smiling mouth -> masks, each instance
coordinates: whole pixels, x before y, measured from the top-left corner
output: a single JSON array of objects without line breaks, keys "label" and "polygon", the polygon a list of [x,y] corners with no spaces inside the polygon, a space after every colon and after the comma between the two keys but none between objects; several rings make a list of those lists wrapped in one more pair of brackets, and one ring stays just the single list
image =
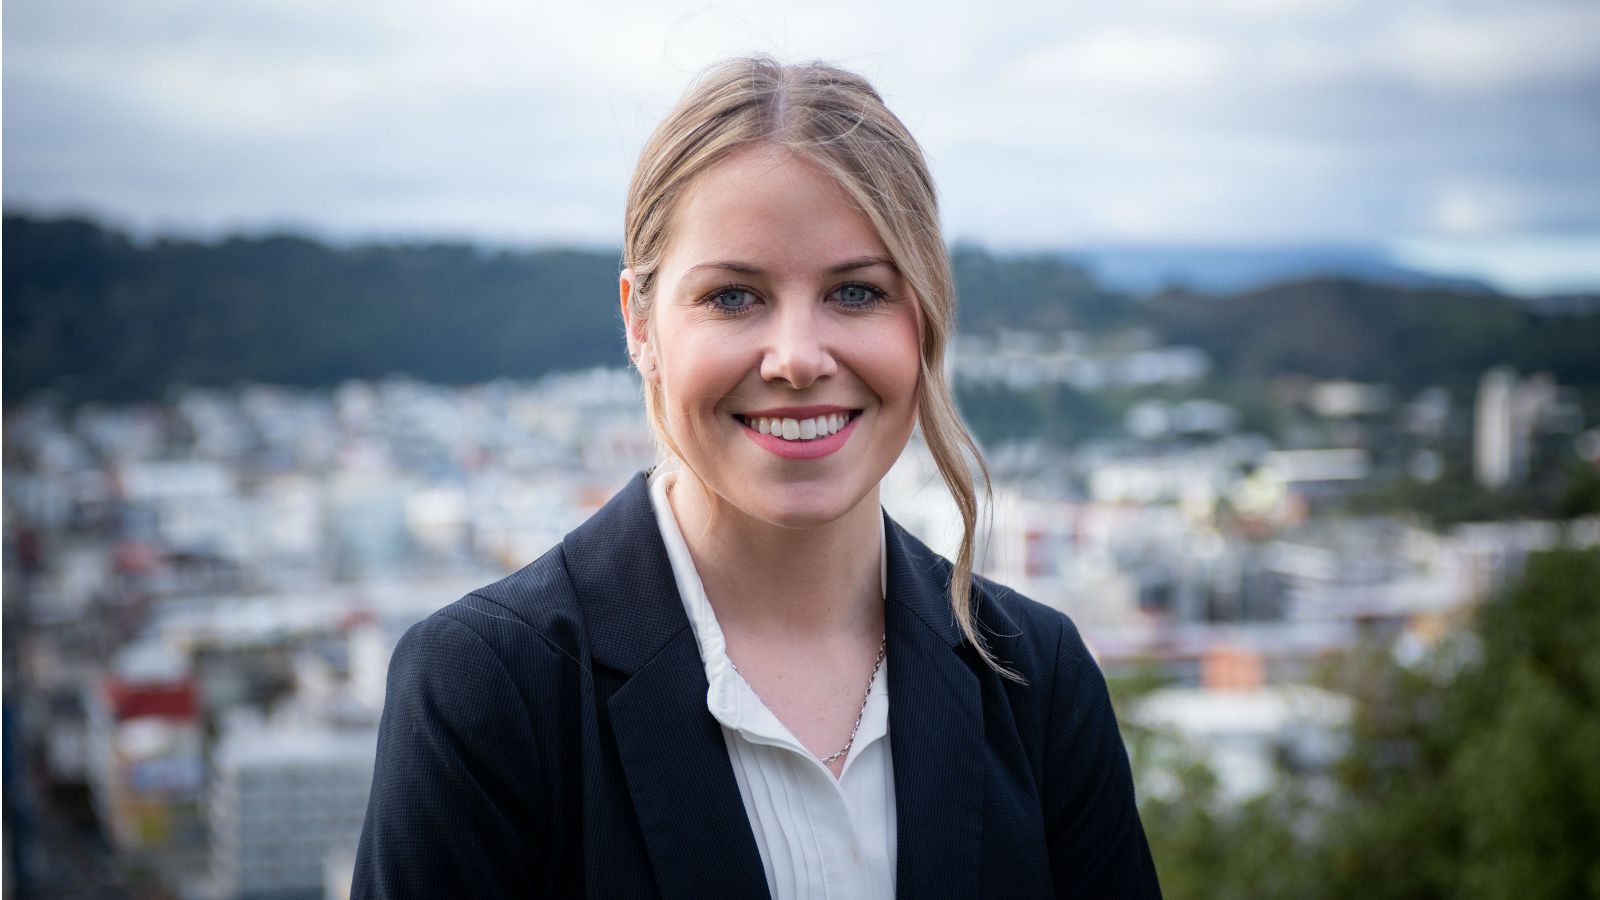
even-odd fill
[{"label": "smiling mouth", "polygon": [[745,427],[762,434],[797,443],[823,438],[841,431],[864,412],[860,408],[846,412],[834,413],[804,419],[773,417],[751,417],[738,414],[733,415]]}]

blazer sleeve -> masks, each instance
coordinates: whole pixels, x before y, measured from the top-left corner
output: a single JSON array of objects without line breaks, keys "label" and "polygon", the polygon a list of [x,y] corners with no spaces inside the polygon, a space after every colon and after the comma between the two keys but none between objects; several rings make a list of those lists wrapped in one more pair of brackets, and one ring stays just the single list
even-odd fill
[{"label": "blazer sleeve", "polygon": [[1061,615],[1047,738],[1047,761],[1044,810],[1056,895],[1080,898],[1161,898],[1157,875],[1136,805],[1129,761],[1103,676],[1070,620]]},{"label": "blazer sleeve", "polygon": [[526,895],[541,883],[543,840],[529,814],[536,807],[540,767],[530,721],[516,685],[495,651],[468,625],[442,611],[412,627],[397,644],[389,669],[385,707],[380,724],[373,784],[358,850],[352,885],[353,898],[509,897]]}]

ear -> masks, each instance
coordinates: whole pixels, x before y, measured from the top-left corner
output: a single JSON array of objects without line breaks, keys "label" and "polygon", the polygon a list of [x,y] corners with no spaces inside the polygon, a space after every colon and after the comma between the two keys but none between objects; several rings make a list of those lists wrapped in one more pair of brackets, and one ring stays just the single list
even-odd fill
[{"label": "ear", "polygon": [[630,359],[648,381],[659,381],[653,348],[647,323],[634,320],[632,302],[635,295],[636,277],[630,266],[624,269],[619,275],[619,295],[622,318],[624,323]]}]

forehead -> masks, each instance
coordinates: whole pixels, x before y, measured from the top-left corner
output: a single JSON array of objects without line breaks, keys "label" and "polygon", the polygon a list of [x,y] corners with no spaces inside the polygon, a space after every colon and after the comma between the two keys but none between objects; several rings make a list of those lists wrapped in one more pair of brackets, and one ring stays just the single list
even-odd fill
[{"label": "forehead", "polygon": [[746,146],[695,177],[673,214],[663,270],[680,271],[711,260],[737,259],[775,274],[804,275],[827,269],[842,260],[870,256],[890,256],[881,238],[842,187],[816,164],[784,148],[771,145]]}]

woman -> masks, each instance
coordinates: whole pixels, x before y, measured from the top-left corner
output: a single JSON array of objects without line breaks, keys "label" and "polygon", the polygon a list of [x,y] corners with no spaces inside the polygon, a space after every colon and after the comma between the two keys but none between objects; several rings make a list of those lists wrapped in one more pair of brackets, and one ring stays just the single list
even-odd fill
[{"label": "woman", "polygon": [[[754,57],[720,64],[689,91],[644,147],[628,197],[619,302],[662,459],[540,560],[417,624],[396,647],[355,883],[356,896],[1029,897],[1156,897],[1160,893],[1134,801],[1127,760],[1101,676],[1067,617],[972,574],[978,455],[953,406],[942,357],[954,321],[951,280],[931,181],[918,145],[862,78],[822,64],[793,67]],[[878,485],[918,425],[962,513],[965,535],[952,565],[881,513]]]}]

